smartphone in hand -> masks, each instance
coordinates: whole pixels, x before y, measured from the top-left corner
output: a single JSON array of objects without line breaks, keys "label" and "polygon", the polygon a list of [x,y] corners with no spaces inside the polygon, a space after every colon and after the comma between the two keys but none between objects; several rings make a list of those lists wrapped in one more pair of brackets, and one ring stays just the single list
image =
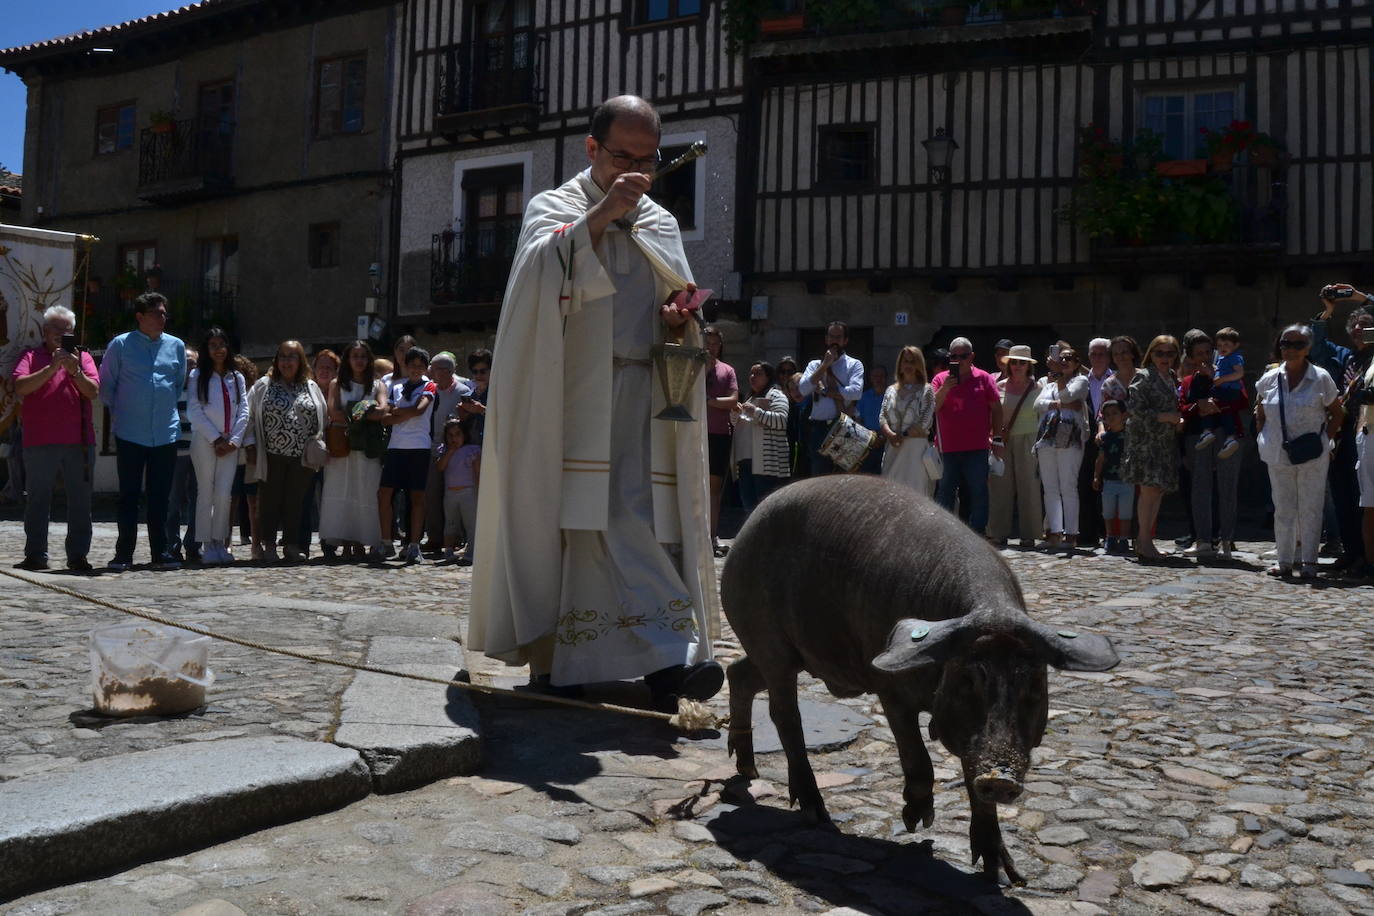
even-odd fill
[{"label": "smartphone in hand", "polygon": [[698,311],[713,294],[713,289],[699,289],[694,292],[686,290],[680,290],[670,298],[669,303],[676,306],[681,310],[688,311]]},{"label": "smartphone in hand", "polygon": [[69,353],[75,353],[78,340],[74,334],[63,334],[61,340],[61,349]]}]

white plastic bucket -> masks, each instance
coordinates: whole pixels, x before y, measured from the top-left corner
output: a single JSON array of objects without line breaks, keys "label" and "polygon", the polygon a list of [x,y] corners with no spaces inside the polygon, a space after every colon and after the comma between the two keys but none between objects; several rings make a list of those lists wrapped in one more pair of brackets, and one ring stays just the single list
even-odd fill
[{"label": "white plastic bucket", "polygon": [[208,668],[209,637],[154,623],[131,623],[107,626],[91,631],[92,685],[96,711],[113,716],[166,715],[187,712],[205,704],[205,690],[213,683],[214,675]]}]

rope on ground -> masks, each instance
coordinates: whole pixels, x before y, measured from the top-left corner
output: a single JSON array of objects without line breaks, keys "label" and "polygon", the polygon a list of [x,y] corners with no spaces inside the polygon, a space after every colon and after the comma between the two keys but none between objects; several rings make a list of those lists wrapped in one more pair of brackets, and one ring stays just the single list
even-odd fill
[{"label": "rope on ground", "polygon": [[32,586],[122,613],[240,646],[294,658],[311,663],[329,665],[400,678],[431,683],[494,696],[502,695],[596,711],[604,711],[664,721],[684,732],[691,732],[715,728],[724,724],[725,720],[718,717],[703,703],[679,697],[677,714],[672,714],[609,703],[598,703],[532,692],[398,671],[371,665],[314,655],[215,632],[199,626],[174,620],[149,611],[133,608],[62,586],[27,577],[0,567],[1,574]]}]

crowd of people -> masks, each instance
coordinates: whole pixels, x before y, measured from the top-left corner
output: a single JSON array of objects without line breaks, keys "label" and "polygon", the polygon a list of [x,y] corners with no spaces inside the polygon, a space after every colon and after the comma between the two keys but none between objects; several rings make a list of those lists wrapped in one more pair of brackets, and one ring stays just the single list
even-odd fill
[{"label": "crowd of people", "polygon": [[[1091,549],[1157,562],[1156,529],[1162,500],[1172,492],[1183,498],[1190,532],[1176,541],[1186,557],[1229,558],[1235,547],[1240,473],[1252,444],[1267,470],[1274,532],[1274,576],[1313,577],[1321,544],[1341,546],[1333,569],[1352,576],[1374,576],[1374,369],[1374,297],[1340,283],[1323,288],[1318,317],[1283,328],[1269,354],[1248,360],[1236,329],[1157,336],[1143,348],[1131,336],[1095,337],[1083,350],[1062,339],[1037,356],[1028,345],[1000,339],[987,369],[978,367],[972,342],[959,336],[940,349],[901,348],[893,377],[847,353],[848,331],[843,321],[827,327],[825,353],[800,368],[797,359],[753,362],[741,387],[715,327],[704,331],[711,534],[718,557],[720,500],[730,480],[746,512],[790,479],[844,471],[880,473],[934,498],[995,544],[1052,550]],[[375,357],[366,340],[309,354],[298,340],[282,341],[262,376],[222,329],[212,328],[195,350],[165,331],[166,300],[151,291],[135,300],[136,329],[111,340],[100,365],[70,343],[75,315],[58,305],[44,314],[42,345],[26,352],[13,372],[21,408],[27,494],[24,569],[48,569],[48,521],[53,490],[60,472],[67,497],[67,567],[89,571],[90,511],[95,445],[92,411],[97,400],[109,407],[119,478],[118,539],[109,570],[130,568],[142,511],[155,567],[229,563],[239,559],[298,562],[308,558],[313,537],[327,558],[377,562],[388,558],[472,565],[490,351],[474,350],[461,377],[454,353],[431,355],[407,336],[396,341],[391,360]],[[838,467],[827,440],[846,416],[874,433],[874,447],[850,467]],[[1328,331],[1338,301],[1356,304],[1345,323],[1346,347]]]},{"label": "crowd of people", "polygon": [[378,562],[391,557],[471,566],[476,536],[476,501],[491,352],[480,348],[467,356],[468,377],[458,376],[454,353],[429,354],[407,335],[396,341],[392,360],[375,357],[367,342],[355,339],[338,354],[326,348],[309,355],[298,340],[281,341],[265,373],[234,350],[230,334],[212,327],[196,349],[166,332],[167,300],[150,291],[134,300],[135,329],[111,339],[99,366],[71,341],[76,316],[64,306],[53,306],[43,314],[42,345],[25,352],[13,373],[19,395],[26,490],[24,558],[18,569],[49,569],[48,526],[55,479],[61,472],[67,503],[66,567],[90,571],[92,483],[96,456],[92,413],[97,400],[109,409],[119,487],[116,552],[105,568],[118,573],[131,567],[143,514],[154,568],[175,569],[187,561],[210,565],[241,559],[300,562],[308,558],[313,539],[327,558]]},{"label": "crowd of people", "polygon": [[[1331,569],[1348,577],[1374,577],[1374,372],[1373,366],[1374,298],[1344,283],[1323,287],[1318,317],[1283,328],[1269,352],[1247,361],[1240,333],[1233,328],[1156,336],[1143,348],[1129,335],[1093,338],[1084,350],[1060,339],[1038,357],[1028,345],[1000,339],[987,370],[976,366],[973,344],[963,336],[927,353],[913,345],[901,348],[890,385],[884,366],[868,369],[846,350],[849,331],[838,320],[827,328],[826,353],[800,369],[792,357],[751,365],[746,394],[720,383],[712,348],[708,405],[727,411],[733,422],[732,472],[745,510],[789,479],[845,471],[881,473],[933,498],[999,547],[1015,537],[1024,548],[1133,554],[1142,563],[1160,562],[1165,555],[1156,545],[1157,523],[1165,495],[1178,492],[1184,501],[1190,532],[1175,541],[1185,557],[1230,559],[1235,548],[1240,474],[1251,446],[1267,470],[1275,546],[1270,575],[1313,578],[1322,544],[1339,553]],[[837,469],[828,444],[847,417],[874,433],[868,456]],[[1333,341],[1329,329],[1337,302],[1355,303],[1344,328],[1350,347]]]}]

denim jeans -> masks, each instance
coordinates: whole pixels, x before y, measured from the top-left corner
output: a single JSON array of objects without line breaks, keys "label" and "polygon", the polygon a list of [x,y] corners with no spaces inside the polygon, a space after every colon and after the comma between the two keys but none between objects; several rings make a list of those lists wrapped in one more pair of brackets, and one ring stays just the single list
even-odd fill
[{"label": "denim jeans", "polygon": [[827,475],[834,472],[834,464],[828,457],[820,453],[820,447],[824,442],[833,420],[822,421],[808,420],[806,425],[808,454],[810,459],[810,476],[818,476]]},{"label": "denim jeans", "polygon": [[117,471],[120,490],[117,517],[118,534],[115,559],[131,563],[137,540],[140,501],[146,491],[147,502],[146,524],[152,557],[155,561],[167,554],[166,523],[169,499],[176,459],[176,443],[150,447],[117,438]]},{"label": "denim jeans", "polygon": [[90,547],[92,536],[91,505],[92,481],[95,465],[94,446],[70,445],[31,445],[23,451],[26,464],[27,491],[24,518],[26,540],[24,554],[27,559],[48,560],[48,536],[52,495],[58,472],[62,474],[66,498],[67,532],[65,546],[68,561],[85,559]]},{"label": "denim jeans", "polygon": [[989,515],[988,461],[989,449],[974,450],[942,453],[943,473],[937,487],[936,500],[938,504],[950,511],[954,510],[956,494],[961,483],[970,504],[968,521],[969,527],[979,534],[984,534]]}]

